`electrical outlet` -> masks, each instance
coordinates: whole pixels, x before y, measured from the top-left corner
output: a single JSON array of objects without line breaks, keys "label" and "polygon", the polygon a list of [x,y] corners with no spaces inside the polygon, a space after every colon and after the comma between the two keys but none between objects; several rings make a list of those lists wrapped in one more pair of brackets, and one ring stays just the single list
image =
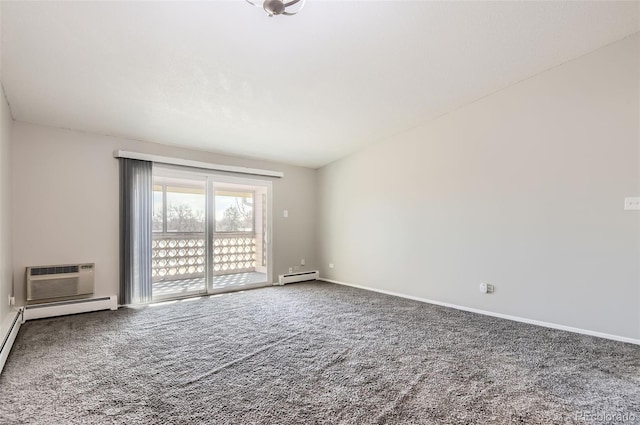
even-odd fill
[{"label": "electrical outlet", "polygon": [[289,267],[289,273],[292,273],[293,272],[293,268],[291,267]]},{"label": "electrical outlet", "polygon": [[624,206],[624,210],[640,210],[640,197],[626,197],[625,199]]},{"label": "electrical outlet", "polygon": [[284,210],[283,212],[283,216],[284,218],[288,218],[289,217],[289,213],[288,210]]},{"label": "electrical outlet", "polygon": [[14,297],[10,295],[8,297],[8,302],[9,306],[15,306],[15,297]]},{"label": "electrical outlet", "polygon": [[329,266],[330,269],[333,269],[334,268],[334,264],[332,263],[330,263]]},{"label": "electrical outlet", "polygon": [[481,283],[480,286],[480,292],[485,293],[493,293],[494,291],[494,285],[486,283]]},{"label": "electrical outlet", "polygon": [[301,259],[300,265],[303,266],[305,266],[305,259]]}]

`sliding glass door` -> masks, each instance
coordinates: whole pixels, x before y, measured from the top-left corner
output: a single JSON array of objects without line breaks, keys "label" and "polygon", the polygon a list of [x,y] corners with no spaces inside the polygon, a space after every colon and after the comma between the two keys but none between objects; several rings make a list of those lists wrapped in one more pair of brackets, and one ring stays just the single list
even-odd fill
[{"label": "sliding glass door", "polygon": [[214,199],[214,217],[211,238],[213,243],[212,252],[212,290],[223,290],[244,287],[253,287],[267,281],[267,223],[266,188],[258,186],[219,182],[215,182],[213,187]]},{"label": "sliding glass door", "polygon": [[182,296],[206,292],[206,178],[182,178],[168,175],[156,174],[154,178],[154,192],[152,258],[153,298]]},{"label": "sliding glass door", "polygon": [[163,299],[252,288],[270,284],[270,245],[269,241],[270,221],[269,201],[271,194],[271,183],[267,181],[244,179],[158,167],[154,167],[154,194],[152,264],[153,286],[153,299]]}]

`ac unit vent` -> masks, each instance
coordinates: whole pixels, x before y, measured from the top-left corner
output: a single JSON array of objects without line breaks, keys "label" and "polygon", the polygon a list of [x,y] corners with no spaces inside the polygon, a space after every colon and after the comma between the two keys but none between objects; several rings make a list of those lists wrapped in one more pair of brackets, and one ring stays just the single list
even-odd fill
[{"label": "ac unit vent", "polygon": [[94,292],[94,263],[81,264],[27,267],[27,302],[50,300],[90,295]]},{"label": "ac unit vent", "polygon": [[[78,265],[72,265],[70,266],[41,267],[31,268],[31,276],[50,275],[57,274],[76,273],[80,270]],[[83,266],[84,269],[87,266]]]},{"label": "ac unit vent", "polygon": [[52,278],[45,281],[32,281],[30,286],[31,292],[31,300],[39,300],[52,298],[67,297],[78,295],[78,279],[76,276],[75,278],[57,279]]}]

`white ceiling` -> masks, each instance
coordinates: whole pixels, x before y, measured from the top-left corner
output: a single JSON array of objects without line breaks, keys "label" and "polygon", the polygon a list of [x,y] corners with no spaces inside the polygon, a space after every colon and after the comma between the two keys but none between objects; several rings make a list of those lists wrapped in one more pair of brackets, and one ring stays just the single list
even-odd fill
[{"label": "white ceiling", "polygon": [[177,145],[317,167],[456,108],[492,92],[640,30],[639,2],[493,2],[310,1],[298,16],[272,18],[241,0],[218,2],[2,2],[2,82],[16,120]]}]

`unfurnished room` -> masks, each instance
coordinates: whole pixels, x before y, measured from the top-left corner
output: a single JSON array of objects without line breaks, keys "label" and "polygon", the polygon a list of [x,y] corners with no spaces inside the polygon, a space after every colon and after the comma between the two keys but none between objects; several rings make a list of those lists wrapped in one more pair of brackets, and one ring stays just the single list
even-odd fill
[{"label": "unfurnished room", "polygon": [[425,424],[640,424],[640,1],[378,1],[366,0],[76,1],[0,1],[0,425],[141,424]]}]

